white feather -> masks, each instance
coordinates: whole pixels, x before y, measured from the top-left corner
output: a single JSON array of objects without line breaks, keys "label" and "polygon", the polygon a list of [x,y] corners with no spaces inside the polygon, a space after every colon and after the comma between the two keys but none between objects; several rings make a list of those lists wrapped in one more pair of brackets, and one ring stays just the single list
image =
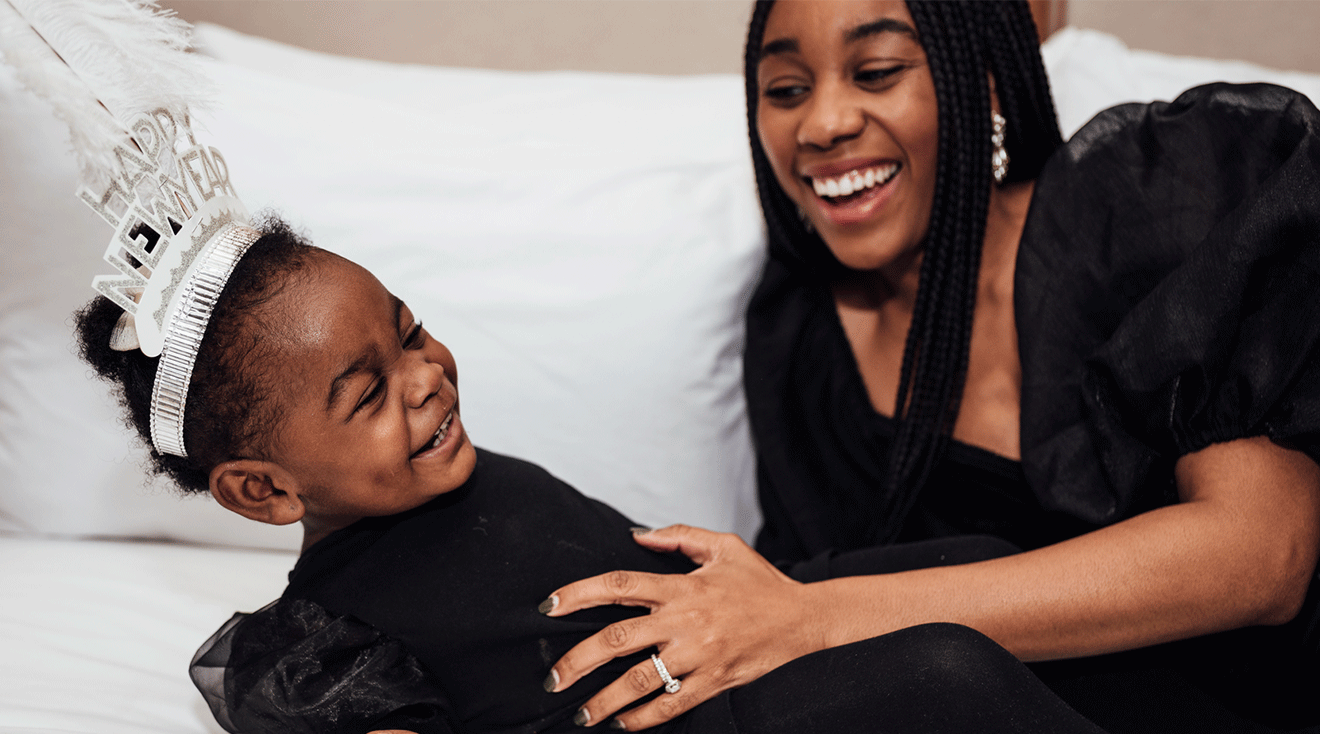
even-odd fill
[{"label": "white feather", "polygon": [[114,148],[127,142],[129,125],[137,115],[165,107],[178,119],[185,119],[189,109],[204,109],[210,89],[198,63],[188,53],[190,26],[148,0],[0,0],[0,44],[6,61],[15,67],[24,85],[51,103],[57,114],[69,127],[71,142],[82,169],[84,183],[95,188],[119,172]]}]

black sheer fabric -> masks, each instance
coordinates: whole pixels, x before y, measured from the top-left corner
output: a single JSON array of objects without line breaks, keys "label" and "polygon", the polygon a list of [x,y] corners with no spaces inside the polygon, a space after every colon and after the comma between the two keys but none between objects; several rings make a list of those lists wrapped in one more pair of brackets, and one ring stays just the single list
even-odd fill
[{"label": "black sheer fabric", "polygon": [[1276,86],[1216,84],[1189,90],[1172,103],[1121,106],[1101,114],[1050,161],[1040,179],[1018,258],[1015,299],[1023,369],[1022,440],[1024,472],[1042,505],[1104,525],[1173,500],[1170,472],[1174,459],[1216,442],[1263,434],[1320,458],[1320,134],[1320,114],[1305,96]]},{"label": "black sheer fabric", "polygon": [[[1275,86],[1217,84],[1189,90],[1172,103],[1121,106],[1099,114],[1048,162],[1036,186],[1017,260],[1015,303],[1023,377],[1021,464],[954,441],[902,523],[901,541],[989,532],[1025,549],[1043,546],[1175,501],[1172,469],[1177,457],[1216,442],[1263,435],[1320,459],[1320,114],[1304,96]],[[749,310],[745,376],[765,522],[756,547],[769,558],[790,563],[873,546],[886,454],[894,423],[872,409],[827,284],[773,250]],[[1314,579],[1300,618],[1282,628],[1244,630],[1138,654],[1041,668],[1075,702],[1088,685],[1115,681],[1116,696],[1087,694],[1100,713],[1136,691],[1133,682],[1170,673],[1209,700],[1223,701],[1252,720],[1275,720],[1280,727],[1320,722],[1320,702],[1298,690],[1320,690],[1320,580]]]},{"label": "black sheer fabric", "polygon": [[219,723],[229,732],[256,733],[322,734],[363,729],[403,729],[420,734],[451,734],[447,719],[450,708],[432,678],[401,644],[353,618],[332,615],[315,603],[294,599],[273,603],[255,613],[234,615],[201,649],[192,662],[190,673]]}]

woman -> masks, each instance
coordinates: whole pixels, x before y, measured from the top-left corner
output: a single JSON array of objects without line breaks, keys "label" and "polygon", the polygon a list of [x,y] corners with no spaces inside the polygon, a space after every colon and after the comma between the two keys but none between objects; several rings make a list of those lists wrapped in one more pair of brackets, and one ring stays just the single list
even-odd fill
[{"label": "woman", "polygon": [[[1263,730],[1320,726],[1316,563],[1320,550],[1320,319],[1316,315],[1320,116],[1304,98],[1273,87],[1199,87],[1170,105],[1128,106],[1106,112],[1062,148],[1026,4],[877,2],[759,2],[750,27],[746,63],[749,125],[771,256],[750,309],[745,377],[766,522],[756,548],[790,572],[779,574],[732,537],[673,527],[638,537],[649,549],[683,551],[704,567],[683,578],[620,572],[568,585],[554,593],[554,616],[610,602],[646,606],[652,614],[613,625],[572,650],[553,666],[562,691],[607,659],[655,645],[682,688],[617,717],[631,730],[650,726],[803,654],[930,621],[961,622],[990,636],[1024,661],[1046,661],[1034,670],[1076,708],[1110,731]],[[600,721],[661,685],[645,662],[586,703],[592,720]]]}]

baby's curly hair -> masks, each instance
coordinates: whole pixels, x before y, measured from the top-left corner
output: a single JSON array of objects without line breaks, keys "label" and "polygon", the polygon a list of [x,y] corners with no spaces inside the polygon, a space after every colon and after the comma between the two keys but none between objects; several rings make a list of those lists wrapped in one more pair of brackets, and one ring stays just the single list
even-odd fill
[{"label": "baby's curly hair", "polygon": [[237,264],[216,305],[197,356],[188,393],[184,423],[186,458],[162,454],[152,446],[150,436],[150,403],[158,360],[135,349],[121,352],[110,349],[110,335],[123,310],[103,296],[97,296],[74,315],[81,355],[101,378],[113,384],[126,414],[126,422],[149,447],[153,472],[169,476],[186,493],[208,492],[210,469],[233,458],[263,458],[273,440],[279,414],[264,377],[268,360],[263,358],[262,335],[267,329],[258,308],[275,296],[306,265],[312,254],[320,251],[275,214],[265,214],[255,226],[262,234]]}]

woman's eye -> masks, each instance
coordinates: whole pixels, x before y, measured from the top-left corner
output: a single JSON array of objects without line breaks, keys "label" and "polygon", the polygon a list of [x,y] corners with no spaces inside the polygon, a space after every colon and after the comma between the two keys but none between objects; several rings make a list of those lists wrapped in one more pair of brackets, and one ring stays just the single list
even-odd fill
[{"label": "woman's eye", "polygon": [[419,348],[423,345],[424,337],[422,322],[418,321],[413,323],[412,327],[409,332],[405,335],[402,344],[405,349],[414,349]]},{"label": "woman's eye", "polygon": [[810,90],[806,85],[800,84],[781,84],[767,87],[763,93],[766,98],[774,102],[783,103],[792,102],[800,98]]},{"label": "woman's eye", "polygon": [[863,85],[880,83],[885,81],[903,69],[902,64],[888,67],[863,69],[855,73],[854,80],[858,83]]}]

